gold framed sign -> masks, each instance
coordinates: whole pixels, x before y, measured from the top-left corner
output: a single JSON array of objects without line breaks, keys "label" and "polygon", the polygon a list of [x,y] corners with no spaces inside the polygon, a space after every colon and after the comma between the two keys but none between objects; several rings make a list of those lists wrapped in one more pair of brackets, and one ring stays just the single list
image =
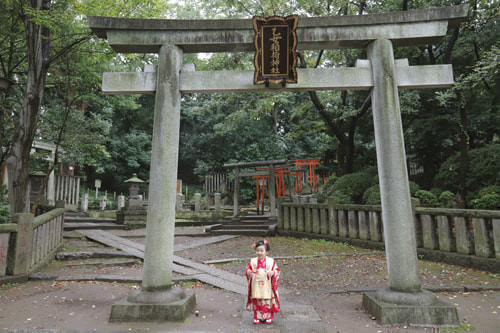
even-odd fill
[{"label": "gold framed sign", "polygon": [[282,17],[274,16],[266,18],[256,16],[252,18],[255,32],[254,43],[256,51],[254,58],[255,71],[254,78],[254,84],[262,84],[297,83],[297,70],[296,72],[297,57],[296,53],[297,39],[296,30],[298,22],[298,15],[290,15],[292,16]]}]

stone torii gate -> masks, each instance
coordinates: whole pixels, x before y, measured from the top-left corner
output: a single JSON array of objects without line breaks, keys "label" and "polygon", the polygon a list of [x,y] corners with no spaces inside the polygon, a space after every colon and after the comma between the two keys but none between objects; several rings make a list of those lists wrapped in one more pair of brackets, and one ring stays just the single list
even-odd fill
[{"label": "stone torii gate", "polygon": [[253,71],[224,71],[198,72],[191,66],[183,66],[183,53],[216,52],[254,52],[254,33],[251,19],[213,20],[160,20],[95,17],[88,17],[89,26],[98,37],[105,38],[116,52],[131,53],[158,53],[158,66],[139,73],[104,73],[103,92],[110,94],[133,94],[156,93],[155,107],[145,254],[142,289],[130,295],[126,301],[113,305],[110,320],[183,320],[194,305],[194,297],[172,287],[172,279],[175,209],[181,93],[337,90],[371,90],[373,115],[389,281],[389,286],[372,293],[364,293],[363,304],[383,324],[401,324],[451,326],[458,325],[457,309],[439,301],[432,293],[422,290],[418,270],[414,224],[409,189],[398,93],[398,88],[424,88],[445,87],[453,84],[452,65],[409,66],[407,60],[394,60],[393,47],[436,44],[445,35],[447,30],[456,26],[466,17],[467,9],[464,5],[443,8],[360,16],[300,18],[297,30],[298,50],[313,50],[359,48],[367,48],[368,60],[359,60],[354,68],[331,68],[297,69],[298,83],[272,86],[253,85]]}]

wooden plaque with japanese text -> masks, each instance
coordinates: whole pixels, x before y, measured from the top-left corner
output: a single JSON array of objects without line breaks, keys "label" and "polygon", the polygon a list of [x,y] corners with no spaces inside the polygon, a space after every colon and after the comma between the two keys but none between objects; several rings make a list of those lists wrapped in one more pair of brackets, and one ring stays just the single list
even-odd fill
[{"label": "wooden plaque with japanese text", "polygon": [[266,18],[253,16],[253,24],[255,32],[254,43],[256,51],[254,58],[255,69],[254,84],[274,84],[297,83],[297,70],[296,72],[297,57],[296,53],[297,39],[296,30],[298,22],[298,15],[283,17],[274,16]]}]

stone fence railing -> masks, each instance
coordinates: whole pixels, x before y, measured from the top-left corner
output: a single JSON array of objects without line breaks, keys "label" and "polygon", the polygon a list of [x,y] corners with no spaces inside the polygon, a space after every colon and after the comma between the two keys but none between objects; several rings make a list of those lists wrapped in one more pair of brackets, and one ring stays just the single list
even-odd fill
[{"label": "stone fence railing", "polygon": [[[417,249],[418,253],[429,259],[500,272],[500,211],[430,208],[416,207],[414,212]],[[328,204],[291,203],[283,201],[279,201],[278,233],[311,238],[322,238],[351,243],[358,246],[382,249],[384,245],[384,236],[381,212],[381,206],[349,205],[338,205],[331,199]]]},{"label": "stone fence railing", "polygon": [[77,207],[79,198],[81,176],[61,175],[56,175],[55,180],[55,201],[64,200],[66,204],[70,207]]},{"label": "stone fence railing", "polygon": [[58,249],[62,245],[63,239],[64,208],[58,208],[64,205],[64,200],[56,203],[56,208],[42,215],[35,217],[31,214],[26,213],[20,214],[14,214],[12,218],[13,223],[7,224],[0,224],[0,277],[8,276],[25,275],[43,265],[55,255]]}]

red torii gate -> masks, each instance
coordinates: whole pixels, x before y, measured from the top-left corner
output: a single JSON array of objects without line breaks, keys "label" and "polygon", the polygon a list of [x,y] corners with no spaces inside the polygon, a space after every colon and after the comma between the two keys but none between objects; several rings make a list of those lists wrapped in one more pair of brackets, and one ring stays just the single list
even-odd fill
[{"label": "red torii gate", "polygon": [[320,163],[319,159],[299,159],[295,160],[295,166],[299,168],[303,167],[304,166],[308,166],[309,168],[309,184],[310,184],[313,189],[318,181],[318,178],[316,174],[314,174],[314,170],[319,163],[320,165]]},{"label": "red torii gate", "polygon": [[[286,196],[285,187],[285,176],[291,176],[295,177],[295,181],[296,193],[300,195],[301,185],[301,181],[300,181],[303,171],[302,169],[289,170],[290,166],[275,167],[275,173],[276,193],[277,197],[282,197]],[[266,181],[269,177],[268,173],[251,177],[256,180],[257,212],[260,206],[260,202],[264,203]],[[256,168],[257,171],[265,171],[269,172],[269,168]]]},{"label": "red torii gate", "polygon": [[[301,191],[301,180],[304,170],[301,168],[305,166],[309,167],[309,183],[313,189],[319,182],[319,176],[314,173],[317,165],[324,163],[318,159],[296,159],[294,162],[295,170],[290,170],[291,165],[278,167],[275,168],[275,175],[276,193],[277,197],[283,197],[286,195],[285,190],[285,177],[287,176],[295,178],[295,186],[296,194],[299,195]],[[257,211],[259,210],[260,202],[264,203],[266,181],[269,177],[268,173],[270,168],[262,167],[255,167],[256,171],[263,171],[266,173],[253,176],[251,178],[256,180]],[[326,182],[325,176],[323,174],[323,181]]]},{"label": "red torii gate", "polygon": [[[263,161],[247,162],[240,163],[224,164],[224,168],[234,168],[235,172],[234,179],[234,213],[233,218],[238,218],[239,206],[239,196],[240,192],[239,183],[239,178],[244,177],[267,176],[270,180],[270,189],[269,187],[270,195],[269,194],[270,202],[270,212],[271,218],[277,218],[276,206],[275,183],[275,174],[274,170],[276,165],[281,164],[285,164],[287,160],[271,160],[267,161]],[[241,168],[255,168],[260,167],[265,165],[269,166],[266,171],[239,172]]]}]

